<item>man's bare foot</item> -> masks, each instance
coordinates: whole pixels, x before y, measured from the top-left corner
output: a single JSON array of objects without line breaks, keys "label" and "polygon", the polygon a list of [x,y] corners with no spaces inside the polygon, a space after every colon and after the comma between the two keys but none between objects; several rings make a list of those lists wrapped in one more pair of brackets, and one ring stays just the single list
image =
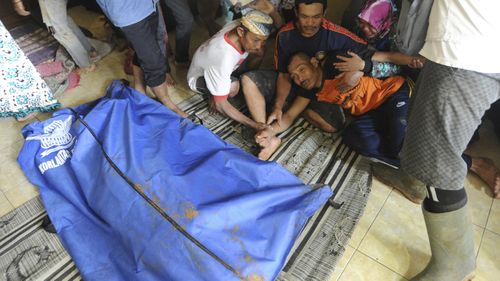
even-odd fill
[{"label": "man's bare foot", "polygon": [[269,140],[269,145],[265,147],[263,147],[258,155],[258,158],[261,160],[268,160],[272,155],[279,147],[281,143],[281,139],[275,136]]},{"label": "man's bare foot", "polygon": [[476,174],[489,186],[493,193],[493,198],[500,199],[500,169],[497,168],[492,160],[488,158],[480,157],[472,157],[472,165],[470,170]]},{"label": "man's bare foot", "polygon": [[167,73],[166,76],[166,82],[168,87],[172,87],[176,85],[176,82],[172,75],[169,73]]},{"label": "man's bare foot", "polygon": [[181,117],[185,118],[189,118],[191,116],[183,111],[179,110],[179,111],[175,113],[178,113]]},{"label": "man's bare foot", "polygon": [[96,64],[90,64],[89,66],[82,68],[80,68],[76,71],[80,74],[82,74],[92,72],[96,70],[97,68]]}]

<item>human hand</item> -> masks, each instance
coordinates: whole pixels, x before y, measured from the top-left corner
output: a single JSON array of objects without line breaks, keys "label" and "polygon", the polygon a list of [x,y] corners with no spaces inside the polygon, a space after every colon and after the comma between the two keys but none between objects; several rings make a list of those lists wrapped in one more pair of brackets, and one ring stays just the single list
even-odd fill
[{"label": "human hand", "polygon": [[408,65],[410,68],[422,68],[426,61],[425,57],[421,56],[415,56],[417,57],[413,57],[411,61]]},{"label": "human hand", "polygon": [[274,12],[275,10],[275,8],[273,4],[268,0],[254,0],[249,6],[250,8],[258,10],[267,14],[270,14]]},{"label": "human hand", "polygon": [[[347,91],[350,87],[346,82],[345,79],[341,79],[338,84],[337,83],[336,89],[341,92]],[[344,77],[345,75],[345,73],[341,73],[335,77],[335,79],[339,79]]]},{"label": "human hand", "polygon": [[280,124],[282,118],[282,114],[283,114],[281,109],[275,108],[271,114],[269,116],[266,123],[269,124],[270,124],[275,121],[279,124]]},{"label": "human hand", "polygon": [[361,71],[365,68],[365,64],[364,60],[355,53],[350,51],[346,53],[352,57],[350,57],[338,56],[336,57],[344,62],[338,62],[333,64],[336,69],[342,72],[357,71]]},{"label": "human hand", "polygon": [[275,135],[274,134],[271,128],[266,128],[266,129],[258,131],[255,136],[255,140],[257,144],[258,144],[262,147],[266,147],[269,146],[271,138]]},{"label": "human hand", "polygon": [[256,131],[261,131],[267,129],[270,125],[264,123],[258,122],[257,123],[257,124],[255,128]]},{"label": "human hand", "polygon": [[12,2],[14,9],[18,15],[23,16],[27,16],[31,14],[30,12],[25,9],[24,4],[22,0],[12,0]]}]

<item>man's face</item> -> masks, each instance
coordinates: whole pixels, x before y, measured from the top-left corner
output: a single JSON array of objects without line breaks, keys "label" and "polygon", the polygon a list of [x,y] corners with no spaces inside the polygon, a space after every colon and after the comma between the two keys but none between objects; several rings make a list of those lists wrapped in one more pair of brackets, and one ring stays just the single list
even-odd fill
[{"label": "man's face", "polygon": [[292,60],[288,66],[288,71],[292,80],[299,86],[305,89],[310,90],[315,87],[319,85],[320,74],[318,68],[313,65],[310,60],[300,57],[295,56]]},{"label": "man's face", "polygon": [[297,15],[297,26],[302,36],[307,37],[311,37],[315,35],[319,30],[321,26],[324,13],[323,5],[320,3],[314,3],[310,4],[299,4],[296,11]]},{"label": "man's face", "polygon": [[249,53],[261,53],[263,48],[268,37],[267,36],[257,35],[247,30],[243,30],[243,32],[239,34],[241,34],[240,39],[241,44],[244,50]]}]

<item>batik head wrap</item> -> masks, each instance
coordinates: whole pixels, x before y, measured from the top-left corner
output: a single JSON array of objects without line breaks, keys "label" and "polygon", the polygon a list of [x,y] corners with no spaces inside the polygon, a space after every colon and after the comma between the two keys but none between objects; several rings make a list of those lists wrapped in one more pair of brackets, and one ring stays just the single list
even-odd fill
[{"label": "batik head wrap", "polygon": [[265,36],[269,36],[272,30],[273,26],[273,22],[272,18],[268,15],[260,11],[256,10],[252,10],[246,14],[241,18],[241,24],[251,32],[257,35]]}]

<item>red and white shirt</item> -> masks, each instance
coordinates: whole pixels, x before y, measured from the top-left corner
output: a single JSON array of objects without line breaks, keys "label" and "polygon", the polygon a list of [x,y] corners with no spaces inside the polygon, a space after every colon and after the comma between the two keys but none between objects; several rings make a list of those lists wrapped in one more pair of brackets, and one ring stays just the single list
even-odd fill
[{"label": "red and white shirt", "polygon": [[241,63],[247,58],[248,53],[236,47],[228,38],[228,33],[239,25],[239,21],[234,21],[229,23],[210,39],[200,46],[195,53],[188,71],[187,78],[188,84],[191,89],[196,92],[196,82],[198,78],[204,76],[207,87],[213,96],[224,97],[228,95],[230,91],[231,81],[231,73],[238,68]]}]

